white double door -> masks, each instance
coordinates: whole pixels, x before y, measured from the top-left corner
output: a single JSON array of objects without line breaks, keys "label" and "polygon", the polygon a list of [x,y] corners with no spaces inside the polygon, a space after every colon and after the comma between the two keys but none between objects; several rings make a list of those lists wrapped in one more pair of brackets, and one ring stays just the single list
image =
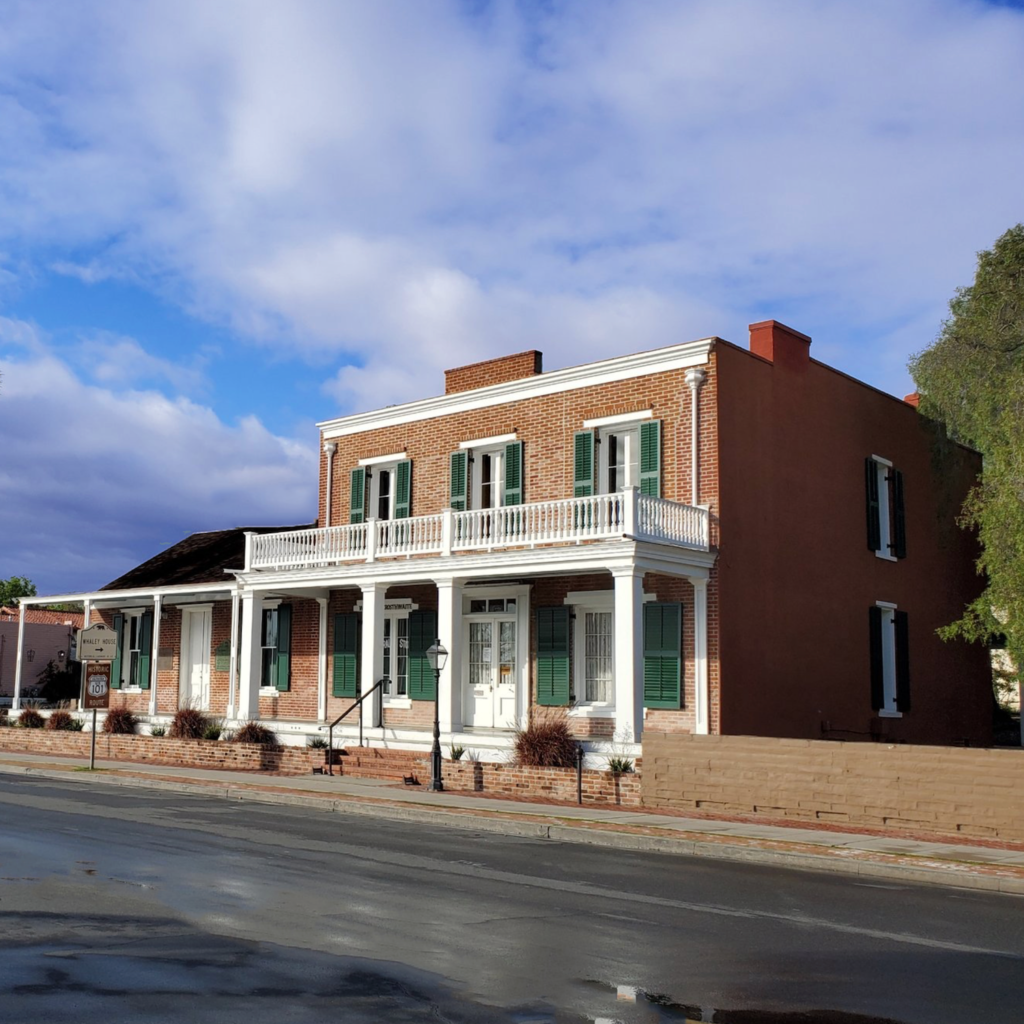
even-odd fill
[{"label": "white double door", "polygon": [[195,609],[183,608],[181,676],[179,691],[179,707],[210,710],[210,683],[212,610],[208,608]]},{"label": "white double door", "polygon": [[516,724],[517,624],[514,615],[467,618],[466,622],[465,645],[467,653],[466,671],[464,676],[463,725],[479,728],[512,729]]}]

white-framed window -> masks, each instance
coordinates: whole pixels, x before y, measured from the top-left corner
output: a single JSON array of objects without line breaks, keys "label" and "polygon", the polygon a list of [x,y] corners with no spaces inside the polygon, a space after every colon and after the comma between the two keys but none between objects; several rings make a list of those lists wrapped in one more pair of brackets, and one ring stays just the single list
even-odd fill
[{"label": "white-framed window", "polygon": [[865,461],[867,513],[868,547],[880,558],[893,561],[906,557],[906,538],[903,473],[895,468],[890,460],[877,455],[871,455]]},{"label": "white-framed window", "polygon": [[142,654],[142,619],[145,609],[129,609],[123,611],[123,624],[121,664],[121,688],[139,688],[141,684],[140,673],[140,665]]},{"label": "white-framed window", "polygon": [[608,591],[569,593],[565,602],[571,606],[573,617],[572,640],[572,674],[571,701],[577,709],[599,712],[603,709],[613,709],[615,700],[614,683],[614,630],[613,593]]},{"label": "white-framed window", "polygon": [[598,451],[598,493],[610,494],[622,492],[639,486],[639,423],[628,425],[618,425],[599,429],[597,433]]},{"label": "white-framed window", "polygon": [[261,643],[261,687],[276,690],[279,634],[279,611],[277,606],[263,607],[262,616]]},{"label": "white-framed window", "polygon": [[469,463],[470,508],[475,509],[499,508],[503,503],[505,482],[505,445],[473,450],[470,454]]},{"label": "white-framed window", "polygon": [[382,688],[385,698],[399,699],[408,697],[408,659],[409,625],[408,611],[400,613],[385,615],[383,619],[383,673],[387,681]]},{"label": "white-framed window", "polygon": [[369,505],[368,512],[369,516],[381,520],[390,520],[395,518],[395,513],[397,489],[397,470],[398,462],[370,466],[366,469],[369,477]]},{"label": "white-framed window", "polygon": [[877,601],[870,611],[870,646],[872,705],[880,717],[900,718],[910,709],[910,663],[908,645],[909,632],[908,615],[894,604],[886,601]]}]

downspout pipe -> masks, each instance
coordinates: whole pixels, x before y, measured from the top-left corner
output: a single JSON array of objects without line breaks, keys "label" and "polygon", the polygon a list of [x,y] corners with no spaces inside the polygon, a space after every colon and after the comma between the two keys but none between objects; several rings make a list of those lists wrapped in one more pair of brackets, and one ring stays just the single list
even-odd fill
[{"label": "downspout pipe", "polygon": [[333,485],[333,459],[337,449],[337,443],[332,441],[328,441],[322,446],[327,458],[326,479],[325,512],[325,523],[322,525],[330,527],[331,523],[331,512]]},{"label": "downspout pipe", "polygon": [[700,444],[699,421],[699,391],[706,379],[706,374],[704,370],[697,368],[692,368],[686,371],[686,381],[691,391],[691,499],[690,504],[695,507],[700,504],[699,492],[700,488],[700,463],[699,456]]}]

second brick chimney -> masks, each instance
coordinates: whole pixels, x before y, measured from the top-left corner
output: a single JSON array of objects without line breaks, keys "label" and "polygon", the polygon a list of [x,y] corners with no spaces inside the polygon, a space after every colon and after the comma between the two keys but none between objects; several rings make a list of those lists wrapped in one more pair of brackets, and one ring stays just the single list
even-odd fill
[{"label": "second brick chimney", "polygon": [[749,325],[751,352],[781,366],[793,369],[803,368],[808,364],[811,338],[775,320],[769,320]]}]

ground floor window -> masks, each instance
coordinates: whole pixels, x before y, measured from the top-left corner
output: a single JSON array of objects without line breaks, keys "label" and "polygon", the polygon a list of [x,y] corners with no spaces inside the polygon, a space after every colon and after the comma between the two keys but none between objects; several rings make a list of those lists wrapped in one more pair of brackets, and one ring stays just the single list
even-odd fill
[{"label": "ground floor window", "polygon": [[383,622],[383,672],[386,679],[383,690],[385,696],[404,697],[408,696],[408,667],[409,621],[406,615],[400,616],[385,616]]},{"label": "ground floor window", "polygon": [[583,697],[588,702],[610,703],[613,699],[613,634],[612,613],[608,611],[584,611],[583,615],[584,651],[584,674]]},{"label": "ground floor window", "polygon": [[279,614],[277,608],[265,608],[263,612],[263,618],[261,638],[262,655],[261,666],[261,687],[275,687],[278,651]]}]

